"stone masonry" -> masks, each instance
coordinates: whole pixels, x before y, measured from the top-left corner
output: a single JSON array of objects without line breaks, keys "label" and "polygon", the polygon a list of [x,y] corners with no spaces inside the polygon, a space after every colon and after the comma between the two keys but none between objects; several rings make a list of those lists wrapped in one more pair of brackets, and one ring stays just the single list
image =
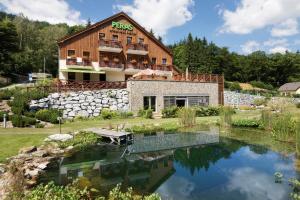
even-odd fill
[{"label": "stone masonry", "polygon": [[102,109],[106,108],[110,110],[117,111],[128,111],[129,100],[128,93],[127,89],[106,89],[108,90],[92,91],[85,91],[65,93],[52,93],[46,98],[38,100],[32,100],[30,104],[30,109],[36,110],[41,109],[48,108],[59,109],[63,111],[63,118],[71,119],[77,116],[88,117],[92,117],[99,116]]}]

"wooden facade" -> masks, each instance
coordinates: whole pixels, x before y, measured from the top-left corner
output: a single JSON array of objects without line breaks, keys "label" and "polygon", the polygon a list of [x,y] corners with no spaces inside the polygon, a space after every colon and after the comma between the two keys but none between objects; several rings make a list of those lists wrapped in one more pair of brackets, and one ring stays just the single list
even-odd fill
[{"label": "wooden facade", "polygon": [[[127,15],[122,12],[95,24],[84,30],[68,37],[63,38],[58,42],[59,48],[59,58],[60,72],[73,66],[81,66],[81,72],[86,69],[85,66],[92,66],[97,71],[105,72],[111,68],[120,68],[119,73],[122,73],[121,78],[123,80],[116,80],[122,82],[127,73],[133,75],[125,70],[128,68],[140,69],[153,68],[160,65],[167,66],[172,66],[172,55],[169,49]],[[111,26],[115,22],[132,26],[132,30],[124,30]],[[64,78],[60,73],[60,79],[63,80]],[[63,71],[67,74],[67,69]],[[68,80],[66,76],[64,80]]]}]

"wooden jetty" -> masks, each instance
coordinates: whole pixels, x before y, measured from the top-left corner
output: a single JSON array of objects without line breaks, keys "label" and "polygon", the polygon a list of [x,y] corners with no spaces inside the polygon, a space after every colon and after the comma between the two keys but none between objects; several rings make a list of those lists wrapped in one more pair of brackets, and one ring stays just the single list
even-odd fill
[{"label": "wooden jetty", "polygon": [[133,137],[132,133],[127,132],[122,130],[122,131],[111,130],[99,128],[88,128],[90,129],[85,129],[85,131],[89,131],[95,133],[100,136],[106,141],[112,144],[121,145],[128,145],[133,143]]}]

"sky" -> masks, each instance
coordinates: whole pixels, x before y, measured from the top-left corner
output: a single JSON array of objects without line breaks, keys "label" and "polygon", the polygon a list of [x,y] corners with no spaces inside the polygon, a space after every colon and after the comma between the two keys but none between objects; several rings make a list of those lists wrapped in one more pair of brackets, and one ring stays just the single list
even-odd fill
[{"label": "sky", "polygon": [[8,13],[17,14],[21,13],[30,19],[42,21],[47,21],[52,24],[61,23],[68,23],[69,25],[84,24],[90,19],[94,23],[119,12],[123,11],[129,15],[147,29],[152,28],[157,36],[161,35],[165,44],[171,44],[187,37],[188,33],[201,38],[205,37],[208,41],[212,41],[219,46],[227,47],[232,51],[245,55],[258,50],[263,50],[269,53],[284,53],[288,51],[294,52],[300,49],[300,0],[0,0],[0,9]]}]

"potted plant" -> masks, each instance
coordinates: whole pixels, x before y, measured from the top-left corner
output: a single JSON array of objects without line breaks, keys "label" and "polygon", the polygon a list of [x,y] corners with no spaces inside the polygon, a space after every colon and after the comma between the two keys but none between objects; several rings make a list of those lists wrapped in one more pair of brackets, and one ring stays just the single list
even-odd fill
[{"label": "potted plant", "polygon": [[119,58],[116,57],[112,60],[116,63],[119,63]]},{"label": "potted plant", "polygon": [[132,64],[136,64],[138,62],[134,59],[132,59],[131,62]]},{"label": "potted plant", "polygon": [[109,60],[109,58],[108,57],[104,57],[103,60],[104,62],[108,62]]}]

